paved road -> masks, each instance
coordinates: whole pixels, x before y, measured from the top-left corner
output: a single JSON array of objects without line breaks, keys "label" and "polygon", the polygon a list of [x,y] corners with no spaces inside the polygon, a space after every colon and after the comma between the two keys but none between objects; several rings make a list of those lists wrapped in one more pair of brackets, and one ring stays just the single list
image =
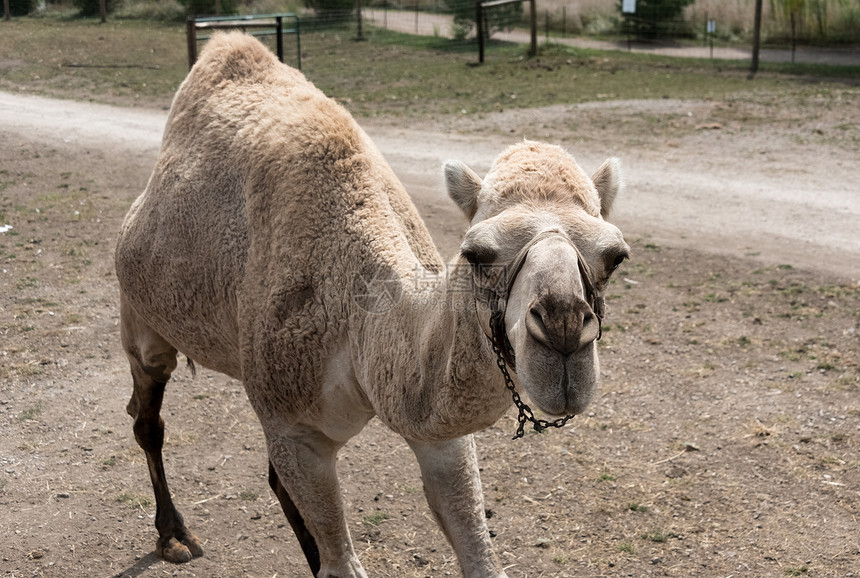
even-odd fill
[{"label": "paved road", "polygon": [[[385,11],[377,9],[364,9],[364,18],[377,26],[409,34],[451,37],[452,16],[442,14],[418,13],[407,11]],[[860,66],[860,49],[821,49],[810,47],[798,47],[795,56],[795,61],[801,63],[855,66]],[[668,56],[694,58],[710,58],[710,48],[701,46],[665,46],[633,42],[632,51]],[[608,50],[629,50],[626,42],[617,43],[579,37],[559,38],[553,37],[551,42],[572,46]],[[712,56],[717,59],[738,60],[751,60],[751,48],[723,47],[714,47]],[[791,62],[792,55],[790,50],[772,49],[761,49],[760,54],[760,62]],[[524,44],[530,43],[529,33],[521,30],[494,33],[493,38]],[[543,43],[546,37],[539,35],[538,42]]]}]

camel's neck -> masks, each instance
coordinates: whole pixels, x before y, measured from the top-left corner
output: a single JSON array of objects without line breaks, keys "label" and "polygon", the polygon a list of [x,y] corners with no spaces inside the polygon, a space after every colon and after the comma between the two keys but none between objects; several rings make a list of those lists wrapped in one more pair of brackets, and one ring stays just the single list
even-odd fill
[{"label": "camel's neck", "polygon": [[489,341],[479,325],[472,288],[470,267],[464,261],[452,263],[439,275],[416,266],[413,272],[401,276],[400,297],[390,310],[360,313],[360,328],[351,337],[358,353],[354,359],[359,380],[380,418],[391,428],[404,436],[417,439],[446,439],[474,432],[494,423],[510,405],[511,399],[498,368]]}]

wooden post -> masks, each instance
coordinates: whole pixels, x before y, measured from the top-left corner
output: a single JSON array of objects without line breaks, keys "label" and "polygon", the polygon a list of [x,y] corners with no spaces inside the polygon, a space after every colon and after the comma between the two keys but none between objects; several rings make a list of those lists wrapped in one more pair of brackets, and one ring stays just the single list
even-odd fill
[{"label": "wooden post", "polygon": [[357,28],[357,36],[356,40],[360,41],[365,40],[363,36],[362,21],[362,7],[361,0],[356,0],[356,6]]},{"label": "wooden post", "polygon": [[483,19],[483,9],[481,1],[479,0],[476,3],[476,28],[479,50],[479,64],[484,64],[484,42]]},{"label": "wooden post", "polygon": [[196,61],[197,57],[196,25],[196,24],[193,16],[188,18],[186,24],[187,46],[189,69],[191,69]]},{"label": "wooden post", "polygon": [[531,34],[531,43],[529,52],[529,56],[536,56],[537,52],[537,23],[536,0],[529,0],[531,16],[530,20]]},{"label": "wooden post", "polygon": [[106,0],[99,0],[100,17],[101,23],[105,23],[106,21],[107,12],[106,7]]},{"label": "wooden post", "polygon": [[758,70],[759,64],[760,37],[762,13],[762,0],[756,0],[755,6],[754,27],[752,58],[751,68],[749,78],[752,79]]},{"label": "wooden post", "polygon": [[220,16],[222,12],[222,7],[221,0],[215,0],[215,12],[216,16]]},{"label": "wooden post", "polygon": [[276,16],[276,49],[277,55],[279,59],[282,63],[284,62],[283,39],[283,20],[282,16]]},{"label": "wooden post", "polygon": [[10,0],[3,0],[4,8],[4,20],[6,21],[10,21],[11,17]]},{"label": "wooden post", "polygon": [[295,15],[295,27],[297,50],[297,66],[298,70],[302,70],[301,61],[301,42],[300,38],[301,34],[300,27],[300,21],[298,15]]},{"label": "wooden post", "polygon": [[545,43],[549,43],[550,21],[549,15],[549,11],[547,9],[545,12]]}]

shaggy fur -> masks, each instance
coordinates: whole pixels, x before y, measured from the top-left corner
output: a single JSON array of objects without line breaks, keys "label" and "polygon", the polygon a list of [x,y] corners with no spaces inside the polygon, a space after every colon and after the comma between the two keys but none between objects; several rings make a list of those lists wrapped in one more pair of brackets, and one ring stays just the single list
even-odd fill
[{"label": "shaggy fur", "polygon": [[[134,202],[123,225],[115,256],[121,291],[122,340],[133,371],[134,391],[129,408],[138,442],[145,451],[157,500],[158,554],[178,563],[203,554],[198,539],[189,532],[172,503],[162,463],[161,397],[180,351],[193,361],[241,380],[265,431],[270,459],[270,482],[300,540],[313,571],[320,576],[364,576],[343,516],[334,464],[337,450],[374,415],[408,440],[420,463],[428,502],[456,552],[465,576],[504,577],[489,544],[472,433],[495,422],[511,404],[487,339],[487,318],[471,289],[477,271],[460,256],[447,269],[406,192],[371,141],[344,109],[321,93],[298,72],[280,64],[260,43],[238,33],[214,36],[175,97],[155,170],[143,194]],[[503,153],[484,183],[463,165],[447,165],[449,193],[474,223],[465,241],[507,259],[544,227],[558,227],[593,245],[582,250],[606,278],[611,263],[627,253],[619,232],[603,220],[618,188],[613,175],[597,178],[610,189],[597,188],[566,153],[555,147],[526,142]],[[536,346],[523,324],[533,295],[563,291],[552,303],[583,293],[580,282],[546,280],[538,269],[549,267],[578,273],[576,250],[560,248],[556,259],[539,258],[541,242],[527,260],[518,305],[509,306],[507,325],[520,355],[534,357],[534,378],[522,379],[525,389],[551,410],[579,411],[596,383],[594,346],[565,318],[546,325],[556,332]],[[577,353],[586,363],[564,361],[545,343],[584,343]],[[556,306],[540,310],[580,316],[577,327],[583,327],[582,312]]]}]

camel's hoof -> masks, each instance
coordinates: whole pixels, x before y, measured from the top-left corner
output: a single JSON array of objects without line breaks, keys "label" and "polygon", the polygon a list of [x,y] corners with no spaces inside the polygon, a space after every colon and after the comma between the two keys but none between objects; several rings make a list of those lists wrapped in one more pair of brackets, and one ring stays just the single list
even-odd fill
[{"label": "camel's hoof", "polygon": [[197,558],[203,556],[203,551],[202,547],[198,538],[192,534],[188,533],[183,541],[183,542],[189,550],[193,557]]},{"label": "camel's hoof", "polygon": [[203,551],[199,541],[195,536],[188,534],[185,539],[181,542],[175,538],[170,538],[166,545],[159,545],[158,550],[158,554],[164,559],[173,563],[185,563],[189,561],[194,557],[199,557],[203,555]]}]

